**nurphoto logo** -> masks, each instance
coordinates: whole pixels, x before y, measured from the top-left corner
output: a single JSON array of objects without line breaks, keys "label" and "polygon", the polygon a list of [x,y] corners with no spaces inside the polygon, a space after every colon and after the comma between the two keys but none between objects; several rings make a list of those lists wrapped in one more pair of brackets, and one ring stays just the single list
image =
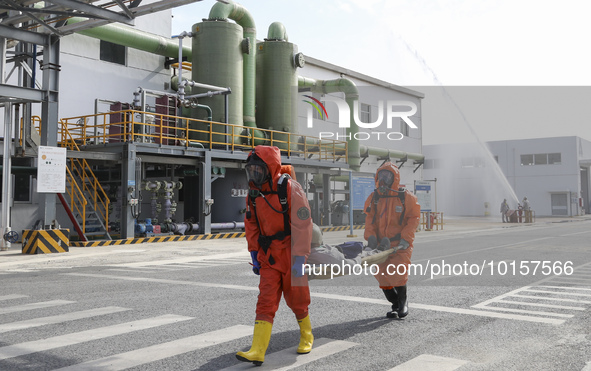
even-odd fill
[{"label": "nurphoto logo", "polygon": [[[418,129],[417,125],[409,118],[417,113],[417,105],[413,102],[396,100],[378,101],[378,116],[376,120],[372,122],[362,122],[360,118],[359,101],[355,100],[353,104],[353,121],[359,128],[366,129],[375,129],[383,126],[385,120],[385,129],[390,129],[387,131],[370,131],[372,132],[361,131],[344,135],[334,132],[319,132],[320,139],[352,140],[368,140],[373,137],[378,139],[385,138],[391,140],[401,140],[405,136],[400,132],[396,131],[392,131],[394,119],[398,118],[407,125],[411,129]],[[325,105],[328,101],[335,103],[338,111],[338,118],[339,128],[350,128],[351,124],[351,110],[349,104],[342,98],[326,95],[323,97],[324,103],[313,97],[309,95],[303,95],[313,101],[302,100],[310,105],[307,115],[307,128],[313,128],[313,107],[318,113],[320,118],[324,120],[328,118],[328,114]]]}]

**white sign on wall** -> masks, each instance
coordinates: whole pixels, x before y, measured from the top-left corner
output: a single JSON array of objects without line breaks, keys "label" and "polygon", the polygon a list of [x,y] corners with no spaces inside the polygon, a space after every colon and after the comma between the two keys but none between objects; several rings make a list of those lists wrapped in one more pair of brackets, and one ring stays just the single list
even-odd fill
[{"label": "white sign on wall", "polygon": [[430,181],[415,181],[415,194],[419,202],[421,211],[436,211],[436,208],[434,204],[434,194],[432,185]]},{"label": "white sign on wall", "polygon": [[66,189],[66,167],[67,149],[63,148],[46,146],[38,146],[37,193],[65,193]]}]

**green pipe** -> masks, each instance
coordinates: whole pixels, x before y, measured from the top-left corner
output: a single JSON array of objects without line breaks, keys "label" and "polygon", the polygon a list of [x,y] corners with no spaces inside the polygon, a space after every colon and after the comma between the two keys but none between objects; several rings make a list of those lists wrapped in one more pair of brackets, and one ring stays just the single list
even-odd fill
[{"label": "green pipe", "polygon": [[383,148],[360,146],[360,151],[361,157],[367,157],[368,155],[372,155],[380,157],[395,158],[403,159],[404,158],[410,159],[421,162],[424,161],[425,155],[418,153],[413,153],[396,150]]},{"label": "green pipe", "polygon": [[[228,5],[217,1],[211,9],[209,15],[209,20],[216,21],[231,19],[243,28],[243,36],[248,40],[246,44],[247,48],[243,61],[243,74],[244,82],[243,87],[244,91],[243,108],[244,126],[256,127],[255,113],[256,81],[256,26],[253,18],[246,8],[239,4],[235,3],[231,0],[227,0]],[[260,133],[255,133],[255,136],[260,137]]]},{"label": "green pipe", "polygon": [[191,106],[195,108],[200,108],[206,110],[208,113],[208,121],[212,121],[212,110],[209,106],[200,104],[195,104]]},{"label": "green pipe", "polygon": [[[102,40],[163,56],[174,58],[178,58],[179,45],[178,41],[125,26],[115,23],[105,25],[79,31],[77,33]],[[183,57],[187,57],[189,61],[192,59],[190,46],[183,46]],[[68,19],[67,23],[72,24],[87,20],[86,18],[76,17]]]}]

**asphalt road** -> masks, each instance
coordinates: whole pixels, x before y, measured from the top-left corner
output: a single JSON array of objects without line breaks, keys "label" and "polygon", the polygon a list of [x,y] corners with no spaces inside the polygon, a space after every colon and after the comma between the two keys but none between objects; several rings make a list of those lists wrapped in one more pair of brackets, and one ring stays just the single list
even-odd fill
[{"label": "asphalt road", "polygon": [[[260,369],[333,370],[577,370],[591,371],[591,219],[557,221],[548,219],[532,225],[470,224],[470,220],[456,221],[456,228],[417,233],[409,289],[410,315],[402,321],[384,318],[389,307],[370,272],[311,282],[312,301],[310,311],[315,339],[314,350],[308,355],[295,355],[299,334],[295,318],[283,301],[277,314],[265,363]],[[18,246],[0,254],[0,370],[198,370],[249,369],[254,366],[236,361],[234,353],[250,347],[258,281],[248,265],[249,256],[243,239],[201,241],[92,248],[70,248],[70,253],[28,256],[18,254]],[[346,232],[325,233],[325,243],[337,244],[346,240]]]}]

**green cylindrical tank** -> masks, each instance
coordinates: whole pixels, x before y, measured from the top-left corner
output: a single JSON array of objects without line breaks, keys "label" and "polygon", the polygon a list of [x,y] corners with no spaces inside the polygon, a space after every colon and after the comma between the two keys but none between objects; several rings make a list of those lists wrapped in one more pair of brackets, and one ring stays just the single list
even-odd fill
[{"label": "green cylindrical tank", "polygon": [[[197,82],[217,86],[230,88],[228,123],[243,126],[243,32],[242,27],[237,24],[224,21],[206,21],[194,25],[192,29],[193,34],[192,43],[192,79]],[[225,100],[223,94],[211,97],[200,98],[198,102],[212,108],[212,121],[226,122],[225,113]],[[191,118],[207,120],[207,114],[203,109],[191,109]],[[222,135],[213,135],[213,142],[226,143],[226,137]],[[195,139],[204,140],[209,140],[209,135],[204,132],[197,135],[193,134]],[[224,132],[226,128],[220,125],[216,125],[212,128],[213,132]],[[195,94],[206,92],[205,89],[194,87],[190,93]],[[209,125],[196,125],[191,129],[209,130]],[[235,134],[239,134],[239,128]]]},{"label": "green cylindrical tank", "polygon": [[[256,102],[257,106],[256,115],[257,126],[261,128],[292,133],[297,133],[297,111],[298,81],[296,60],[297,46],[287,41],[287,37],[284,26],[277,22],[270,26],[267,39],[257,44],[257,69],[256,73],[257,79]],[[274,140],[287,142],[289,136],[274,134]],[[276,145],[282,149],[287,149],[287,143],[277,143]]]}]

